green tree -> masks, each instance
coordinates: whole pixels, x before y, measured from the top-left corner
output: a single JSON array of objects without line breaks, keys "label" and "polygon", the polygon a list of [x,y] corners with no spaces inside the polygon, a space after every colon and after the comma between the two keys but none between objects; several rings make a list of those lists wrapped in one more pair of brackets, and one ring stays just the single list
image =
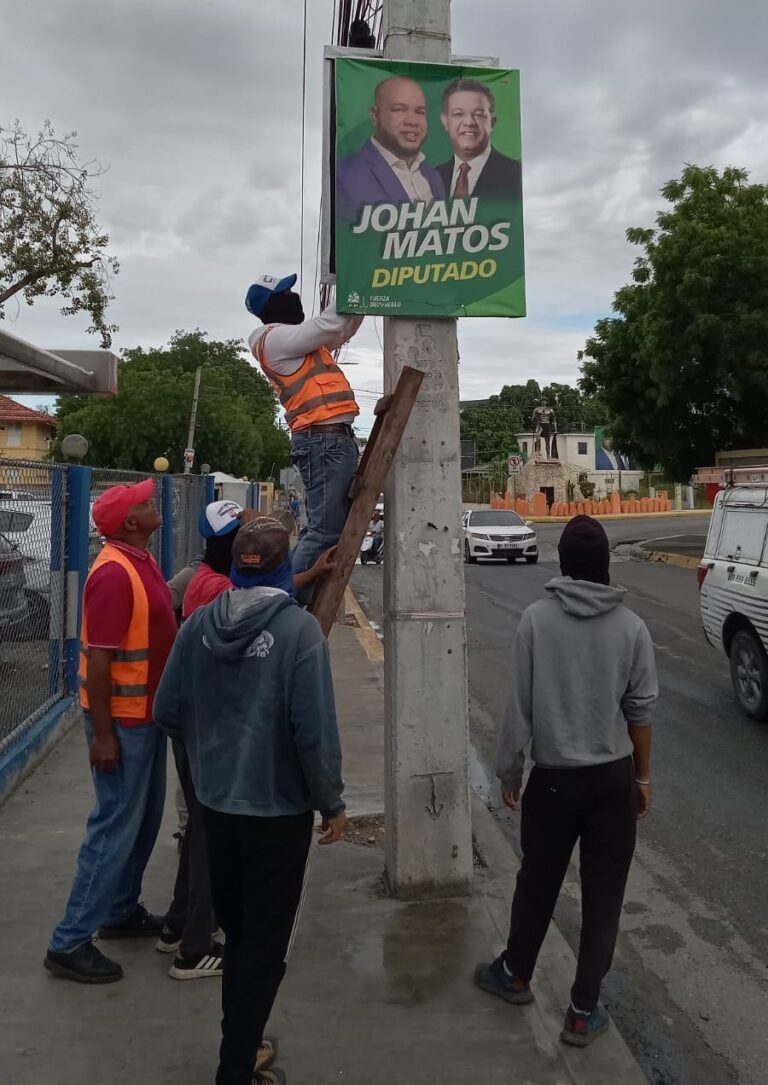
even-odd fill
[{"label": "green tree", "polygon": [[5,302],[19,294],[30,306],[41,295],[64,298],[63,314],[89,313],[93,324],[87,330],[100,335],[102,347],[109,347],[116,326],[107,323],[106,309],[110,299],[110,275],[119,272],[117,261],[106,254],[109,236],[100,230],[96,220],[97,195],[89,184],[104,171],[97,162],[80,162],[74,131],[57,137],[48,120],[36,137],[28,136],[17,121],[12,127],[0,127],[0,320]]},{"label": "green tree", "polygon": [[277,402],[269,383],[243,356],[243,347],[235,340],[209,342],[199,329],[192,333],[176,332],[167,348],[146,350],[139,348],[125,351],[119,366],[118,395],[108,400],[82,396],[62,396],[57,403],[58,428],[52,454],[59,457],[61,440],[69,433],[79,432],[89,440],[88,465],[148,471],[159,454],[168,456],[172,471],[181,472],[187,436],[196,368],[203,366],[195,437],[196,465],[207,462],[215,469],[255,479],[290,463],[290,439],[276,425]]},{"label": "green tree", "polygon": [[487,464],[494,460],[505,460],[509,454],[518,450],[517,434],[531,432],[533,410],[544,398],[554,410],[559,432],[589,431],[600,425],[605,425],[607,418],[606,408],[599,396],[586,394],[578,387],[555,383],[542,387],[533,379],[524,384],[504,386],[498,394],[490,397],[485,403],[465,408],[461,415],[461,438],[476,441],[478,463]]},{"label": "green tree", "polygon": [[688,167],[660,190],[670,207],[657,213],[655,229],[628,229],[626,238],[641,249],[628,284],[616,293],[613,305],[616,316],[599,320],[582,353],[582,390],[602,397],[611,416],[614,444],[649,468],[659,464],[672,478],[687,479],[697,466],[712,464],[716,450],[767,445],[768,436],[768,187],[748,182],[748,172],[737,168]]}]

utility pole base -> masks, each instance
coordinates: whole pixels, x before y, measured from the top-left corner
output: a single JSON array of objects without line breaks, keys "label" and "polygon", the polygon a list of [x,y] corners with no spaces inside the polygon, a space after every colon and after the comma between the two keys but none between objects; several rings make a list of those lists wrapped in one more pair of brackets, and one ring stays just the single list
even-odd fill
[{"label": "utility pole base", "polygon": [[[472,841],[467,774],[467,742],[461,723],[465,705],[456,703],[456,691],[452,684],[442,685],[434,671],[436,657],[455,664],[460,675],[465,652],[463,620],[393,619],[385,625],[385,669],[392,677],[384,684],[388,715],[410,723],[388,733],[385,748],[387,790],[387,830],[385,838],[385,865],[387,886],[395,897],[402,899],[466,895],[471,891],[473,864]],[[411,681],[402,682],[403,671],[407,672]],[[400,672],[400,683],[391,680]]]}]

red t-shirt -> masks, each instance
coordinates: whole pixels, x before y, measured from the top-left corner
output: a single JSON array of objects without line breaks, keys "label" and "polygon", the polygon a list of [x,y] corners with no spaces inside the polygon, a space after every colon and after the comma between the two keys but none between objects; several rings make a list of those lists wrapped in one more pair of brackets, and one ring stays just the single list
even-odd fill
[{"label": "red t-shirt", "polygon": [[232,588],[232,583],[228,577],[215,571],[209,566],[203,562],[198,567],[188,585],[184,596],[182,612],[184,618],[188,618],[195,610],[214,601],[218,596]]},{"label": "red t-shirt", "polygon": [[[159,567],[148,551],[138,549],[125,543],[110,541],[110,545],[114,546],[129,558],[140,577],[147,595],[149,611],[148,712],[145,720],[121,720],[122,725],[127,727],[151,722],[154,697],[177,632],[177,626],[172,608],[170,592]],[[107,562],[99,567],[87,581],[84,596],[84,603],[90,647],[116,650],[121,647],[128,632],[133,612],[133,591],[127,571],[115,562]]]}]

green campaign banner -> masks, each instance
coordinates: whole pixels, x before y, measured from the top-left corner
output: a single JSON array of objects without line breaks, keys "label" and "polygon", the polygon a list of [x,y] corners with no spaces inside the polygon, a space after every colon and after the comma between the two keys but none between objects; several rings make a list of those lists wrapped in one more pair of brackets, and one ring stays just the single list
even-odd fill
[{"label": "green campaign banner", "polygon": [[519,71],[353,58],[338,58],[335,64],[335,260],[337,309],[342,312],[417,317],[483,316],[522,317],[525,313]]}]

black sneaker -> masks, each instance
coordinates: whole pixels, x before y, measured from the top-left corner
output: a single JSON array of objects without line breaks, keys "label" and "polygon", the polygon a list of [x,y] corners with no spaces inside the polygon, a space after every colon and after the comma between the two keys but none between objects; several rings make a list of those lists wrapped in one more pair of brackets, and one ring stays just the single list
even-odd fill
[{"label": "black sneaker", "polygon": [[179,949],[181,941],[182,932],[166,924],[165,923],[155,947],[158,952],[165,953],[176,953]]},{"label": "black sneaker", "polygon": [[118,981],[123,978],[123,970],[121,966],[104,955],[90,941],[70,952],[57,952],[48,950],[43,963],[46,970],[57,976],[67,978],[83,984],[104,984]]},{"label": "black sneaker", "polygon": [[138,904],[133,914],[120,924],[115,926],[103,926],[99,928],[98,933],[99,937],[105,940],[114,939],[144,937],[158,937],[162,933],[164,925],[164,916],[149,913],[143,904]]},{"label": "black sneaker", "polygon": [[179,953],[168,973],[172,978],[182,980],[190,980],[211,977],[220,977],[223,973],[223,958],[224,946],[214,942],[208,954],[192,957],[186,957]]}]

